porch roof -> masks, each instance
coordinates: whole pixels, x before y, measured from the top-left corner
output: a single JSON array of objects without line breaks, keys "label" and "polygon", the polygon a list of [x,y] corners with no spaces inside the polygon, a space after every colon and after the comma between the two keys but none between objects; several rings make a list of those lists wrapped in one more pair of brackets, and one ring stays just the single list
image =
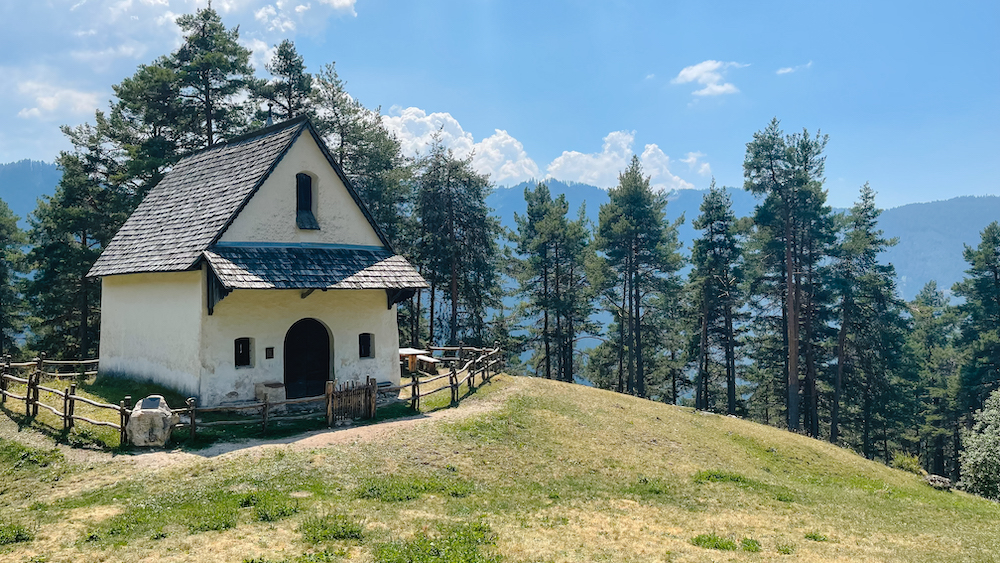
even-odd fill
[{"label": "porch roof", "polygon": [[202,254],[225,289],[378,289],[401,290],[430,287],[427,283],[406,259],[383,248],[371,247],[346,247],[327,245],[283,245],[240,246],[216,245]]}]

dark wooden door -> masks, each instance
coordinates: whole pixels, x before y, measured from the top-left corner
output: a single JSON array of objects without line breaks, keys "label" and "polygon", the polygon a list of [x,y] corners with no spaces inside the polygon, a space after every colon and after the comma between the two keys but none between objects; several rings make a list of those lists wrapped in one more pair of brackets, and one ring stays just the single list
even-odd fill
[{"label": "dark wooden door", "polygon": [[325,391],[326,382],[330,377],[330,339],[326,327],[317,320],[307,318],[296,322],[287,332],[284,343],[284,378],[286,395],[288,399],[322,395]]}]

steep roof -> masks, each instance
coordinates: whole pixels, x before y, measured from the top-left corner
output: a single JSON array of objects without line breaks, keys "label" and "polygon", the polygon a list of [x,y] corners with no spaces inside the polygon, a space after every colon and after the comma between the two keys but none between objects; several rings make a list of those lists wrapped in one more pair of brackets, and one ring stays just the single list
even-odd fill
[{"label": "steep roof", "polygon": [[203,255],[221,236],[304,130],[311,134],[388,251],[392,252],[390,244],[308,120],[296,118],[202,150],[180,160],[148,194],[107,246],[88,274],[94,276],[147,272],[184,271],[196,267]]},{"label": "steep roof", "polygon": [[311,245],[231,246],[221,244],[204,253],[214,273],[226,289],[387,289],[391,290],[425,288],[430,286],[404,258],[384,249]]}]

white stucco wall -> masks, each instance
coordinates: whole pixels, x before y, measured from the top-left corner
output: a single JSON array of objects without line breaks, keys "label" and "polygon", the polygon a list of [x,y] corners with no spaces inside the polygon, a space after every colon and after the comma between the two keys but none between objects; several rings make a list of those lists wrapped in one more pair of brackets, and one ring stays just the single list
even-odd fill
[{"label": "white stucco wall", "polygon": [[[308,132],[303,132],[260,188],[222,236],[220,242],[317,243],[374,246],[382,246],[380,239],[323,155],[318,145]],[[320,230],[300,230],[296,224],[296,174],[304,172],[312,176],[314,189],[313,208]]]},{"label": "white stucco wall", "polygon": [[[323,323],[330,331],[332,357],[330,378],[339,382],[364,380],[369,377],[399,385],[398,332],[395,308],[386,308],[386,293],[382,290],[344,290],[316,291],[303,299],[299,290],[236,290],[216,305],[213,316],[205,316],[201,359],[203,371],[200,404],[206,405],[254,399],[255,383],[284,382],[284,340],[287,332],[294,323],[305,318],[313,318]],[[251,367],[234,367],[234,341],[243,337],[253,338]],[[374,333],[375,358],[359,358],[358,339],[360,333]],[[266,347],[274,347],[274,359],[265,359]]]},{"label": "white stucco wall", "polygon": [[100,357],[100,370],[105,373],[143,380],[150,380],[190,395],[199,395],[199,383],[202,315],[204,310],[204,284],[201,271],[183,272],[151,273],[106,276],[102,278],[102,295]]}]

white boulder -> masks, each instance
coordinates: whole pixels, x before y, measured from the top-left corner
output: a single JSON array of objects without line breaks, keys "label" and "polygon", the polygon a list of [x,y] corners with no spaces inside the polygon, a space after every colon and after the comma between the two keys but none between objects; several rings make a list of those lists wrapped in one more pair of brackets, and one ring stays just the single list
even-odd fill
[{"label": "white boulder", "polygon": [[151,395],[137,403],[131,412],[126,429],[129,441],[134,446],[164,446],[170,437],[172,429],[179,421],[179,416],[171,410],[162,396],[158,395]]}]

